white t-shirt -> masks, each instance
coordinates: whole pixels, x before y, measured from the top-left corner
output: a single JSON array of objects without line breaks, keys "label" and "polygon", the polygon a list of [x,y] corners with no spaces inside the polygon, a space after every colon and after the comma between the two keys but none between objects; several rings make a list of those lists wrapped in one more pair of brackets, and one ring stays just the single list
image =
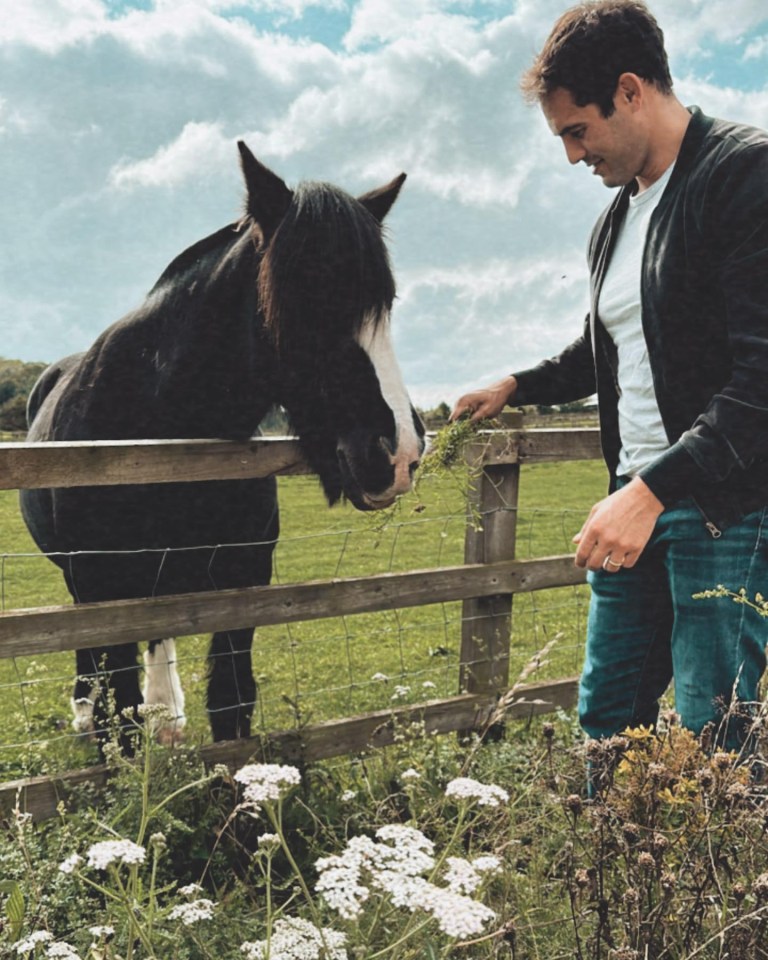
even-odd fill
[{"label": "white t-shirt", "polygon": [[598,308],[599,316],[617,348],[619,399],[618,405],[619,431],[622,445],[617,470],[617,475],[634,476],[644,467],[652,462],[670,446],[658,407],[642,324],[641,305],[641,268],[647,230],[651,216],[671,176],[673,163],[657,181],[644,191],[632,196],[600,291]]}]

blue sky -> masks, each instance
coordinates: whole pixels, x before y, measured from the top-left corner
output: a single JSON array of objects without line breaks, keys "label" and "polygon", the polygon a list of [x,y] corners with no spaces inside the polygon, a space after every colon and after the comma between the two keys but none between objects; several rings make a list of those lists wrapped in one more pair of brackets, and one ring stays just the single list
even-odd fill
[{"label": "blue sky", "polygon": [[[239,137],[291,185],[303,179],[328,179],[356,194],[406,171],[409,178],[387,222],[399,293],[393,320],[404,376],[417,403],[426,407],[556,352],[578,333],[586,304],[584,248],[591,224],[611,194],[582,167],[571,168],[537,110],[521,103],[516,82],[566,3],[553,0],[124,0],[18,0],[0,25],[0,355],[46,361],[87,347],[99,332],[138,303],[176,253],[239,216],[242,195],[235,143]],[[650,4],[665,32],[678,97],[711,113],[768,127],[768,8],[763,0],[662,0]]]}]

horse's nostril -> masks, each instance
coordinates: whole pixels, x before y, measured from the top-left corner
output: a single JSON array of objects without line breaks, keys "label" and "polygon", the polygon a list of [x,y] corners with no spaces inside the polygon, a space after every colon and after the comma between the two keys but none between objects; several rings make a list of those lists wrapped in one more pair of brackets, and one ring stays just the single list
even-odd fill
[{"label": "horse's nostril", "polygon": [[413,460],[409,465],[409,473],[412,477],[419,465],[420,460]]}]

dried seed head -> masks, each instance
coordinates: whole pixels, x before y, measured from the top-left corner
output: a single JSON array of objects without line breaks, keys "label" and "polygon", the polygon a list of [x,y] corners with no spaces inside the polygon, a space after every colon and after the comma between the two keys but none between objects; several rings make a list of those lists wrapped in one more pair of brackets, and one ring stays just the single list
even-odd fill
[{"label": "dried seed head", "polygon": [[665,871],[661,876],[660,883],[662,890],[667,894],[673,893],[676,887],[676,878],[673,873]]},{"label": "dried seed head", "polygon": [[651,849],[654,855],[660,857],[668,847],[668,839],[662,834],[658,833],[654,833],[651,839]]},{"label": "dried seed head", "polygon": [[659,783],[666,779],[668,772],[663,763],[653,762],[648,765],[648,775],[652,782]]},{"label": "dried seed head", "polygon": [[639,960],[641,954],[636,950],[628,946],[624,946],[610,951],[609,956],[609,960]]},{"label": "dried seed head", "polygon": [[626,840],[630,843],[634,843],[638,842],[641,836],[641,828],[636,823],[628,822],[622,825],[622,832]]},{"label": "dried seed head", "polygon": [[722,772],[729,770],[733,764],[733,756],[729,753],[718,751],[712,756],[711,763],[713,769]]},{"label": "dried seed head", "polygon": [[554,738],[555,734],[555,728],[553,724],[549,722],[545,722],[542,726],[542,734],[545,739],[550,741]]},{"label": "dried seed head", "polygon": [[698,770],[695,775],[695,778],[704,790],[710,789],[714,782],[714,776],[712,770],[706,767],[705,767]]},{"label": "dried seed head", "polygon": [[732,888],[732,893],[737,903],[741,903],[746,896],[747,892],[745,886],[741,883],[735,883]]},{"label": "dried seed head", "polygon": [[646,851],[642,851],[638,856],[638,863],[641,868],[647,870],[655,869],[655,860],[652,854]]},{"label": "dried seed head", "polygon": [[768,873],[762,873],[754,880],[752,887],[752,891],[759,901],[768,900]]},{"label": "dried seed head", "polygon": [[640,899],[640,895],[637,889],[629,887],[623,894],[622,899],[625,905],[629,907],[637,905]]},{"label": "dried seed head", "polygon": [[583,805],[582,798],[577,794],[572,794],[565,798],[564,803],[565,806],[574,816],[578,816],[583,810]]},{"label": "dried seed head", "polygon": [[584,889],[590,885],[590,879],[588,871],[586,869],[580,868],[574,873],[574,881],[577,887]]}]

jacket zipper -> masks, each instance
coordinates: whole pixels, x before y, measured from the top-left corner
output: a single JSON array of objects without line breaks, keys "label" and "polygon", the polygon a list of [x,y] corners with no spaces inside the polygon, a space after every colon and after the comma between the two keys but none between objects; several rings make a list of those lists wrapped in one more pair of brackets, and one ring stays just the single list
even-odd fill
[{"label": "jacket zipper", "polygon": [[722,535],[722,531],[717,527],[715,523],[711,521],[695,498],[691,497],[692,501],[698,510],[702,517],[705,525],[710,534],[713,539],[719,539]]}]

